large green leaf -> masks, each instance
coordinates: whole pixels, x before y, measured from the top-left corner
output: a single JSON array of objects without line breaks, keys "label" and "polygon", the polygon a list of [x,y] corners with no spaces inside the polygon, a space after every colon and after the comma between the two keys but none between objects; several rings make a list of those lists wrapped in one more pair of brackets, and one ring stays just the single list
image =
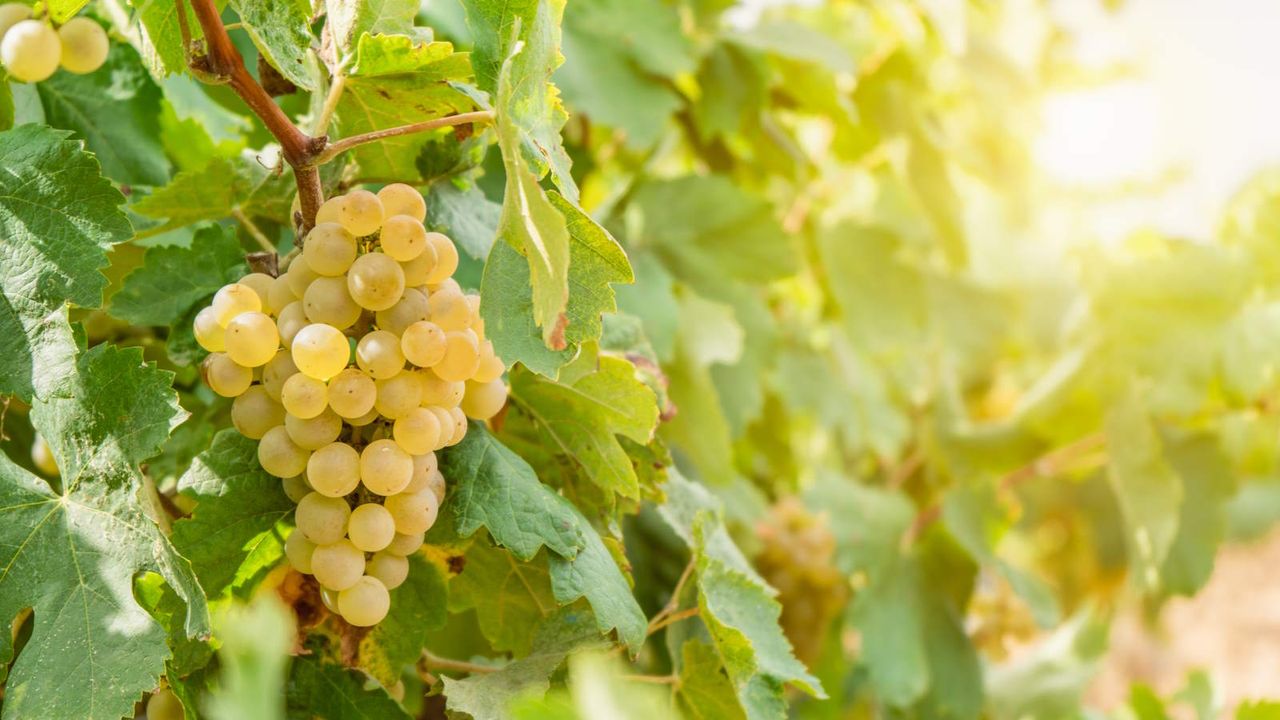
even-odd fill
[{"label": "large green leaf", "polygon": [[197,231],[189,247],[162,246],[148,248],[142,265],[126,276],[123,287],[112,296],[109,310],[112,315],[131,323],[141,325],[170,325],[184,318],[193,307],[211,296],[224,285],[236,282],[248,272],[243,249],[234,234],[219,226],[210,226]]},{"label": "large green leaf", "polygon": [[481,630],[496,651],[513,653],[518,657],[527,656],[532,648],[533,637],[530,630],[555,611],[557,604],[552,594],[546,559],[543,554],[526,561],[515,558],[511,552],[480,540],[469,547],[463,572],[450,582],[449,610],[456,613],[474,608]]},{"label": "large green leaf", "polygon": [[301,3],[296,0],[229,0],[229,4],[238,13],[241,23],[258,49],[282,75],[295,85],[306,90],[317,89],[316,74],[308,65],[314,63],[309,54],[312,41],[310,29],[309,3]]},{"label": "large green leaf", "polygon": [[345,61],[356,52],[357,44],[366,33],[372,35],[383,34],[387,35],[406,34],[413,31],[413,20],[420,6],[418,0],[325,0],[327,21],[326,30],[330,33],[339,52],[339,61]]},{"label": "large green leaf", "polygon": [[276,175],[251,157],[227,158],[215,155],[203,168],[180,172],[166,185],[155,190],[132,205],[131,209],[147,217],[168,220],[160,229],[172,229],[204,221],[219,220],[230,216],[234,209],[239,209],[252,216],[261,214],[278,220],[286,216],[293,190],[292,176]]},{"label": "large green leaf", "polygon": [[[115,719],[129,713],[139,694],[154,687],[169,655],[163,628],[134,600],[133,576],[146,570],[160,573],[188,605],[184,630],[189,636],[209,632],[204,594],[190,567],[143,511],[137,499],[144,483],[137,465],[154,454],[183,415],[171,386],[172,375],[143,364],[141,351],[101,345],[82,354],[47,399],[36,399],[32,408],[33,423],[52,448],[62,472],[62,487],[59,491],[0,455],[0,510],[6,519],[0,530],[4,572],[0,577],[0,614],[13,619],[26,607],[34,610],[34,629],[8,675],[3,718],[64,717]],[[13,637],[7,632],[0,641],[0,654],[7,663],[14,655]]]},{"label": "large green leaf", "polygon": [[100,174],[98,163],[69,137],[70,133],[32,125],[24,125],[0,134],[0,157],[5,171],[0,174],[0,309],[0,394],[13,393],[24,399],[46,395],[58,381],[74,372],[74,347],[65,304],[93,307],[100,305],[107,279],[98,271],[107,265],[107,249],[130,238],[132,229],[119,207],[124,198]]},{"label": "large green leaf", "polygon": [[339,665],[326,663],[315,656],[294,657],[285,689],[288,715],[291,720],[310,720],[319,717],[329,720],[408,720],[411,716],[380,687],[366,688],[366,675]]}]

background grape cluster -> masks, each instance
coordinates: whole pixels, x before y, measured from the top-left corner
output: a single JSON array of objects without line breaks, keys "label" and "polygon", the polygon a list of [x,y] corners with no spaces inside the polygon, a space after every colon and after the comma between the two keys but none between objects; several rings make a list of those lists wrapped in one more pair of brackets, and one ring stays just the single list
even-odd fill
[{"label": "background grape cluster", "polygon": [[32,7],[22,3],[6,3],[0,6],[0,59],[9,75],[22,82],[39,82],[51,76],[60,66],[72,73],[81,74],[92,73],[102,66],[109,52],[109,42],[106,34],[100,25],[87,17],[74,17],[55,29],[43,18],[32,18]]},{"label": "background grape cluster", "polygon": [[467,431],[467,418],[488,419],[500,410],[508,393],[501,377],[505,367],[485,337],[478,296],[465,294],[451,277],[458,265],[457,251],[449,237],[424,229],[425,204],[418,192],[408,185],[390,184],[376,194],[359,189],[327,200],[284,275],[252,273],[220,290],[194,320],[196,340],[210,352],[202,371],[214,392],[234,399],[230,416],[243,435],[259,441],[258,458],[265,471],[283,480],[286,493],[297,502],[296,529],[286,540],[286,554],[292,566],[318,580],[324,605],[354,626],[372,626],[387,616],[391,591],[405,581],[409,560],[434,522],[447,488],[434,451],[460,442]]}]

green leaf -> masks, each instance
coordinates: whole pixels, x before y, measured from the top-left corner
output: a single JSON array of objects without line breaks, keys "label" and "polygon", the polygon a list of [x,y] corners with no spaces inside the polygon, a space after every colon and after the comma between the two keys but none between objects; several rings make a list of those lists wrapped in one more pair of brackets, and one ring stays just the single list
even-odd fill
[{"label": "green leaf", "polygon": [[131,209],[145,216],[167,220],[160,230],[172,229],[204,221],[219,220],[230,216],[233,209],[239,208],[250,215],[264,214],[278,219],[283,216],[291,197],[292,177],[288,175],[277,176],[259,164],[256,159],[240,157],[230,159],[215,155],[202,169],[179,172],[168,184],[155,190],[132,205]]},{"label": "green leaf", "polygon": [[167,641],[173,655],[166,664],[166,674],[171,677],[187,675],[207,665],[213,655],[213,650],[206,638],[188,638],[185,628],[186,604],[178,594],[164,582],[163,576],[153,573],[147,573],[135,583],[135,594],[140,605],[160,623],[167,633]]},{"label": "green leaf", "polygon": [[218,617],[217,634],[221,644],[218,651],[221,671],[217,686],[202,704],[210,720],[284,720],[280,689],[284,684],[291,651],[296,638],[296,622],[292,611],[273,595],[262,595],[246,606],[234,605],[222,612]]},{"label": "green leaf", "polygon": [[682,346],[678,345],[674,361],[665,367],[670,398],[678,410],[674,417],[662,424],[659,434],[677,450],[677,455],[686,457],[701,479],[715,485],[731,484],[735,476],[731,431],[708,367],[698,364]]},{"label": "green leaf", "polygon": [[500,652],[511,652],[519,657],[530,653],[533,639],[530,630],[556,609],[556,602],[551,592],[549,574],[545,557],[541,554],[528,561],[518,560],[507,550],[480,540],[468,548],[463,571],[450,581],[449,610],[455,613],[474,608],[482,632],[494,649]]},{"label": "green leaf", "polygon": [[239,16],[242,25],[260,52],[281,75],[297,86],[306,90],[317,90],[316,74],[308,66],[313,62],[309,55],[312,42],[308,9],[309,4],[288,0],[228,0],[231,6]]},{"label": "green leaf", "polygon": [[1159,584],[1159,570],[1176,538],[1179,514],[1184,492],[1181,480],[1165,459],[1162,442],[1139,400],[1131,395],[1117,400],[1108,413],[1106,424],[1108,455],[1108,477],[1125,521],[1125,534],[1134,568],[1139,581],[1154,589]]},{"label": "green leaf", "polygon": [[[145,32],[138,48],[147,64],[158,77],[184,71],[187,67],[178,12],[178,2],[166,2],[162,0],[151,0],[140,3],[139,17]],[[179,0],[182,4],[182,9],[187,19],[192,41],[203,40],[203,33],[200,24],[194,21],[195,16],[188,0]]]},{"label": "green leaf", "polygon": [[284,521],[293,511],[294,505],[284,493],[281,482],[263,471],[257,459],[257,442],[241,435],[233,429],[225,429],[215,437],[212,447],[199,455],[179,481],[178,489],[199,502],[194,513],[174,524],[172,539],[176,547],[189,559],[209,597],[216,597],[229,587],[237,588],[277,563],[283,555]]},{"label": "green leaf", "polygon": [[343,60],[352,53],[358,42],[365,34],[378,35],[408,34],[414,32],[413,21],[421,4],[415,0],[325,0],[328,30],[331,34],[339,51],[339,59]]},{"label": "green leaf", "polygon": [[339,665],[327,664],[315,656],[302,655],[294,658],[286,688],[287,716],[292,720],[310,720],[319,717],[329,720],[409,720],[410,716],[384,689],[377,687],[366,689],[364,680],[367,676]]},{"label": "green leaf", "polygon": [[248,272],[243,249],[235,236],[220,226],[211,226],[197,230],[190,247],[162,246],[148,248],[142,265],[126,276],[122,288],[112,296],[109,312],[113,315],[132,324],[161,326],[170,325],[185,318],[191,309],[205,300],[226,284],[236,282]]},{"label": "green leaf", "polygon": [[115,44],[102,67],[90,74],[59,72],[37,85],[48,124],[73,131],[86,140],[87,148],[97,156],[104,174],[118,183],[134,185],[163,185],[169,178],[170,164],[161,145],[159,107],[162,95],[159,88],[148,73],[136,51],[126,45]]},{"label": "green leaf", "polygon": [[432,632],[444,626],[447,619],[446,607],[448,594],[443,571],[439,566],[424,559],[420,553],[409,557],[410,565],[409,574],[403,584],[391,591],[391,608],[387,616],[360,642],[360,665],[388,688],[399,679],[404,668],[418,660]]},{"label": "green leaf", "polygon": [[475,259],[482,260],[488,257],[493,246],[501,214],[501,206],[489,200],[479,188],[472,183],[460,188],[455,182],[436,182],[431,185],[426,197],[428,222],[431,229],[448,235],[466,254]]},{"label": "green leaf", "polygon": [[[169,655],[164,630],[133,597],[133,575],[146,571],[159,572],[188,605],[184,629],[188,636],[209,633],[205,596],[189,565],[142,510],[137,499],[144,482],[137,465],[155,453],[182,416],[169,374],[143,364],[141,351],[101,345],[82,354],[50,398],[32,403],[32,424],[49,443],[63,475],[63,491],[55,492],[43,481],[0,455],[0,508],[6,520],[0,527],[1,564],[7,569],[0,579],[0,614],[11,619],[26,607],[34,610],[34,629],[8,675],[4,717],[69,717],[114,720],[130,712],[141,693],[154,687]],[[0,637],[0,657],[7,663],[15,652],[11,634]]]},{"label": "green leaf", "polygon": [[738,701],[734,687],[714,646],[697,639],[685,641],[681,650],[680,679],[676,691],[676,699],[685,716],[691,720],[743,720],[747,717]]},{"label": "green leaf", "polygon": [[589,479],[605,491],[639,500],[640,488],[632,461],[615,436],[621,434],[642,445],[650,441],[659,416],[655,394],[637,378],[634,366],[626,360],[599,355],[596,370],[564,384],[553,382],[526,370],[514,370],[511,377],[513,397],[519,408],[528,413],[547,444],[573,459]]},{"label": "green leaf", "polygon": [[114,244],[128,240],[132,233],[129,223],[119,207],[124,198],[101,176],[97,162],[69,137],[70,133],[32,125],[24,125],[0,134],[0,156],[6,170],[0,178],[0,281],[0,394],[15,394],[24,399],[46,395],[59,380],[73,372],[75,347],[66,313],[66,303],[90,308],[100,306],[107,280],[99,271],[108,264],[106,252]]},{"label": "green leaf", "polygon": [[88,4],[88,0],[48,0],[46,3],[51,19],[58,23],[62,23],[74,16],[84,7]]},{"label": "green leaf", "polygon": [[1191,595],[1198,591],[1210,578],[1218,552],[1226,533],[1227,518],[1226,505],[1237,490],[1236,478],[1216,439],[1209,435],[1197,435],[1166,446],[1166,457],[1181,481],[1184,495],[1179,512],[1177,533],[1164,560],[1160,573],[1163,588],[1172,593]]},{"label": "green leaf", "polygon": [[554,596],[561,605],[566,605],[580,598],[586,598],[595,616],[598,632],[606,633],[616,629],[619,638],[635,657],[646,638],[647,620],[632,593],[631,585],[618,567],[617,561],[600,536],[573,505],[565,501],[566,505],[573,510],[584,546],[572,557],[553,554],[549,558],[551,582]]}]

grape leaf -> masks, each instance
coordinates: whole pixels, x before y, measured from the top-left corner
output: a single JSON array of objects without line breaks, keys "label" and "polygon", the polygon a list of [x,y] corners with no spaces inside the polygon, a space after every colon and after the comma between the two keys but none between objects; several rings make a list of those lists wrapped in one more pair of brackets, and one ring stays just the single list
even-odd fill
[{"label": "grape leaf", "polygon": [[530,630],[556,609],[556,602],[551,591],[549,573],[545,555],[540,554],[527,561],[518,560],[508,551],[483,541],[474,543],[467,550],[466,563],[461,573],[450,581],[449,610],[455,613],[475,608],[482,633],[496,651],[513,653],[518,657],[530,654],[533,638]]},{"label": "grape leaf", "polygon": [[446,610],[448,593],[442,568],[424,559],[420,553],[409,557],[410,564],[408,576],[403,584],[391,591],[391,605],[387,616],[362,639],[359,654],[361,667],[378,679],[386,687],[393,685],[399,678],[403,668],[416,662],[419,658],[430,634],[444,626],[447,618]]},{"label": "grape leaf", "polygon": [[735,477],[731,431],[708,367],[698,364],[682,346],[677,345],[676,358],[665,367],[669,395],[678,412],[660,427],[660,436],[682,450],[703,480],[716,485],[729,485]]},{"label": "grape leaf", "polygon": [[211,447],[199,455],[179,481],[178,489],[199,502],[192,515],[174,523],[172,538],[175,545],[189,559],[209,597],[216,597],[229,587],[236,589],[263,570],[276,564],[283,555],[284,528],[282,522],[292,513],[294,505],[284,493],[280,481],[263,471],[257,460],[257,442],[241,435],[233,429],[225,429],[216,436]]},{"label": "grape leaf", "polygon": [[216,630],[219,643],[218,654],[220,671],[217,683],[201,703],[208,717],[214,720],[284,720],[284,708],[280,697],[297,632],[295,616],[276,595],[262,594],[247,605],[233,605],[218,613]]},{"label": "grape leaf", "polygon": [[327,20],[326,29],[332,36],[339,51],[339,66],[345,61],[347,56],[354,52],[358,42],[365,34],[376,35],[408,34],[414,31],[413,20],[421,4],[415,0],[325,0]]},{"label": "grape leaf", "polygon": [[501,206],[489,200],[476,185],[467,185],[464,189],[453,182],[435,182],[430,187],[426,197],[428,222],[430,229],[446,234],[469,256],[480,261],[487,258],[493,246],[501,213]]},{"label": "grape leaf", "polygon": [[[178,2],[167,2],[163,0],[151,0],[141,3],[139,14],[143,31],[138,49],[154,74],[162,77],[170,73],[186,70],[186,58],[178,12]],[[204,39],[202,28],[198,22],[188,22],[189,30],[193,41]],[[188,19],[196,18],[188,0],[178,0],[182,5],[182,9]]]},{"label": "grape leaf", "polygon": [[[5,571],[0,578],[0,611],[10,619],[29,606],[34,612],[34,630],[8,675],[4,718],[40,716],[115,719],[129,713],[137,696],[154,687],[169,655],[163,628],[138,604],[133,593],[133,575],[143,571],[159,572],[188,605],[184,631],[189,636],[209,633],[205,596],[189,565],[141,509],[136,498],[144,483],[137,464],[154,455],[183,415],[171,386],[172,375],[143,364],[141,349],[100,345],[80,355],[49,398],[33,401],[33,425],[50,444],[63,476],[61,493],[0,455],[0,508],[5,514],[0,541]],[[0,655],[6,663],[13,658],[14,646],[10,633],[0,638]]]},{"label": "grape leaf", "polygon": [[745,720],[746,716],[738,702],[735,689],[714,646],[697,639],[685,641],[681,649],[680,681],[676,687],[676,699],[685,716],[691,720]]},{"label": "grape leaf", "polygon": [[235,282],[248,272],[243,249],[233,233],[220,226],[211,226],[197,230],[189,247],[161,246],[147,248],[143,265],[126,276],[122,288],[112,296],[109,310],[112,315],[131,323],[141,325],[169,325],[186,318],[190,310],[211,296],[224,285]]},{"label": "grape leaf", "polygon": [[68,133],[30,124],[0,133],[0,155],[6,171],[0,175],[0,284],[0,394],[15,394],[24,399],[46,395],[54,383],[73,372],[75,347],[64,305],[100,306],[107,279],[98,271],[107,265],[106,250],[132,236],[128,218],[118,209],[124,198],[101,176],[97,162]]},{"label": "grape leaf", "polygon": [[46,5],[50,16],[55,22],[62,23],[74,16],[86,5],[88,4],[88,0],[47,0]]},{"label": "grape leaf", "polygon": [[329,720],[409,720],[410,716],[384,689],[377,687],[365,689],[365,675],[338,665],[325,663],[315,656],[302,655],[294,658],[286,691],[288,717],[292,720],[310,720],[319,717]]},{"label": "grape leaf", "polygon": [[277,221],[286,214],[293,187],[291,175],[277,176],[250,157],[226,158],[216,155],[202,169],[179,172],[169,183],[131,205],[131,209],[147,217],[168,220],[161,229],[171,229],[205,221],[222,219],[231,215],[233,209],[239,208],[250,215],[266,215]]},{"label": "grape leaf", "polygon": [[1168,592],[1189,595],[1194,594],[1209,580],[1217,553],[1226,533],[1226,505],[1237,489],[1236,479],[1215,438],[1209,435],[1196,435],[1167,446],[1166,457],[1182,482],[1184,498],[1180,508],[1177,533],[1161,568],[1162,585]]},{"label": "grape leaf", "polygon": [[306,9],[309,5],[290,0],[228,0],[231,6],[239,16],[242,25],[258,49],[283,76],[295,85],[306,90],[317,90],[316,74],[307,67],[311,62],[309,55],[311,44],[310,20]]},{"label": "grape leaf", "polygon": [[87,148],[97,156],[104,174],[120,184],[162,185],[169,179],[170,165],[160,141],[159,105],[161,101],[161,92],[144,67],[136,51],[126,45],[114,45],[104,65],[90,75],[60,72],[37,85],[48,123],[53,126],[72,130],[85,139]]}]

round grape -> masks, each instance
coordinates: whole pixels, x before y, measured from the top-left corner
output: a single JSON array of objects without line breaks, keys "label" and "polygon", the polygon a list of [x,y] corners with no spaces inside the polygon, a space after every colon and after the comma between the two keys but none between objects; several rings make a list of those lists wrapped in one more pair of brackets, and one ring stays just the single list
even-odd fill
[{"label": "round grape", "polygon": [[346,272],[357,256],[357,244],[355,238],[338,223],[328,222],[317,224],[306,236],[303,253],[309,267],[321,276],[339,276]]},{"label": "round grape", "polygon": [[395,533],[395,524],[389,512],[382,505],[375,503],[365,503],[358,506],[352,511],[348,523],[348,536],[353,545],[364,552],[376,552],[384,549],[393,541]]},{"label": "round grape", "polygon": [[383,552],[400,556],[405,557],[414,553],[423,545],[425,536],[425,530],[424,532],[405,534],[397,532],[392,542]]},{"label": "round grape", "polygon": [[320,596],[323,604],[330,612],[336,615],[339,614],[337,602],[338,592],[329,589],[321,586],[320,591]]},{"label": "round grape", "polygon": [[333,411],[343,418],[357,418],[366,414],[373,408],[377,395],[377,388],[373,379],[360,369],[348,368],[339,373],[330,380],[328,387],[328,402]]},{"label": "round grape", "polygon": [[377,579],[389,590],[399,587],[407,577],[409,569],[409,564],[406,557],[383,551],[375,554],[367,564],[366,571],[368,575]]},{"label": "round grape", "polygon": [[340,330],[330,325],[315,323],[302,328],[294,338],[290,346],[294,361],[301,373],[318,380],[327,381],[345,368],[350,357],[350,349],[347,339]]},{"label": "round grape", "polygon": [[304,533],[307,539],[318,545],[333,544],[344,537],[350,509],[346,501],[340,498],[325,496],[313,491],[299,501],[295,514],[295,520],[298,530]]},{"label": "round grape", "polygon": [[376,193],[383,206],[385,215],[389,219],[394,216],[401,215],[410,217],[421,223],[425,220],[426,212],[425,202],[421,194],[412,186],[402,183],[390,183]]},{"label": "round grape", "polygon": [[267,473],[279,478],[292,477],[301,474],[306,468],[310,452],[294,443],[284,426],[275,426],[267,431],[260,440],[257,453],[260,464]]},{"label": "round grape", "polygon": [[419,373],[422,389],[422,398],[421,402],[425,405],[433,405],[445,408],[456,407],[462,401],[467,385],[463,381],[449,382],[441,379],[432,370],[426,370]]},{"label": "round grape", "polygon": [[388,590],[377,578],[364,576],[347,588],[343,589],[338,596],[338,608],[340,614],[347,623],[359,627],[367,627],[375,625],[386,617],[390,606],[390,598]]},{"label": "round grape", "polygon": [[355,585],[364,574],[365,564],[364,554],[348,540],[344,538],[330,544],[319,544],[312,553],[312,569],[314,577],[323,586],[333,590],[342,591]]},{"label": "round grape", "polygon": [[216,313],[212,307],[205,307],[197,313],[193,323],[194,334],[198,344],[208,352],[221,352],[225,350],[225,328],[218,324]]},{"label": "round grape", "polygon": [[370,492],[385,496],[400,492],[409,482],[413,473],[413,461],[411,456],[402,449],[392,440],[386,438],[371,442],[360,455],[360,474],[362,483]]},{"label": "round grape", "polygon": [[261,306],[265,312],[269,308],[269,299],[270,289],[276,279],[271,276],[264,273],[255,272],[242,277],[237,283],[243,285],[250,287],[258,295]]},{"label": "round grape", "polygon": [[320,207],[317,212],[315,220],[316,224],[329,223],[341,224],[342,208],[346,201],[346,196],[335,196],[325,201]]},{"label": "round grape", "polygon": [[286,478],[282,480],[282,487],[287,497],[296,504],[304,497],[314,491],[309,485],[304,475],[301,475],[290,478]]},{"label": "round grape", "polygon": [[285,307],[278,315],[277,329],[282,343],[285,347],[290,347],[298,332],[309,324],[302,301],[294,301]]},{"label": "round grape", "polygon": [[385,506],[394,519],[397,532],[408,535],[425,532],[434,524],[438,511],[438,501],[435,494],[428,489],[417,493],[401,493],[388,497]]},{"label": "round grape", "polygon": [[437,416],[424,408],[418,407],[394,422],[393,435],[396,443],[405,451],[414,455],[420,455],[431,452],[438,446],[442,429]]},{"label": "round grape", "polygon": [[214,392],[224,397],[235,397],[245,392],[251,384],[253,379],[253,371],[249,368],[239,365],[223,352],[216,352],[209,355],[204,362],[203,368],[207,383]]},{"label": "round grape", "polygon": [[362,237],[375,233],[382,226],[384,218],[384,212],[381,202],[375,194],[366,190],[357,189],[348,192],[345,196],[345,200],[339,208],[339,222],[348,232],[357,237]]},{"label": "round grape", "polygon": [[429,406],[424,408],[435,414],[441,425],[441,435],[437,450],[452,444],[453,434],[455,427],[452,416],[447,408],[436,406]]},{"label": "round grape", "polygon": [[273,399],[261,385],[254,385],[237,397],[232,404],[231,417],[233,424],[242,435],[252,439],[260,439],[272,428],[285,423],[285,412],[281,404]]},{"label": "round grape", "polygon": [[390,308],[376,312],[375,319],[378,327],[395,335],[401,335],[405,329],[415,322],[425,320],[427,316],[429,307],[427,297],[416,289],[408,288],[403,293],[400,299]]},{"label": "round grape", "polygon": [[265,365],[274,358],[280,344],[279,337],[275,323],[268,315],[257,311],[238,314],[226,327],[225,332],[226,353],[236,362],[247,367],[259,367]]},{"label": "round grape", "polygon": [[225,286],[218,290],[213,299],[212,306],[218,324],[225,328],[238,315],[248,312],[260,312],[262,308],[260,299],[255,291],[248,286],[234,283]]},{"label": "round grape", "polygon": [[433,451],[413,456],[414,470],[409,483],[401,492],[417,492],[429,487],[431,473],[437,471],[437,460]]},{"label": "round grape", "polygon": [[305,293],[302,302],[307,318],[310,322],[327,324],[341,330],[352,326],[360,317],[362,309],[350,295],[345,277],[321,277],[312,282]]},{"label": "round grape", "polygon": [[356,355],[357,365],[375,379],[387,379],[403,371],[406,360],[401,349],[401,339],[387,330],[377,330],[363,336],[357,344]]},{"label": "round grape", "polygon": [[426,231],[421,222],[408,216],[399,215],[388,218],[384,223],[380,235],[380,242],[383,252],[395,260],[402,263],[411,261],[422,254],[427,245],[426,240]]},{"label": "round grape", "polygon": [[437,251],[433,245],[426,243],[419,254],[407,262],[402,262],[401,266],[405,276],[407,286],[425,286],[438,264]]},{"label": "round grape", "polygon": [[390,378],[376,381],[377,395],[375,402],[375,408],[383,417],[394,420],[407,414],[421,404],[422,385],[418,375],[412,372],[402,372]]},{"label": "round grape", "polygon": [[305,574],[311,574],[312,570],[311,560],[316,545],[306,538],[301,531],[296,530],[290,534],[285,543],[285,553],[290,565],[298,571]]},{"label": "round grape", "polygon": [[451,277],[457,269],[459,261],[458,253],[455,245],[447,236],[436,232],[428,232],[426,241],[436,250],[437,262],[428,275],[426,282],[429,285],[439,283]]},{"label": "round grape", "polygon": [[470,326],[472,317],[471,311],[466,299],[461,291],[453,288],[442,288],[438,291],[433,293],[429,298],[429,316],[431,321],[445,331],[464,330]]},{"label": "round grape", "polygon": [[[285,427],[293,441],[302,448],[313,451],[318,450],[335,441],[341,433],[342,421],[340,417],[330,410],[326,410],[311,419],[305,419],[291,414],[284,418]],[[308,465],[315,460],[314,453]]]},{"label": "round grape", "polygon": [[45,80],[57,70],[62,50],[58,33],[42,20],[28,19],[15,23],[0,41],[0,60],[12,78],[22,82],[37,82]]},{"label": "round grape", "polygon": [[347,424],[353,427],[363,427],[368,425],[379,418],[380,416],[376,408],[364,415],[357,418],[350,418],[346,419]]},{"label": "round grape", "polygon": [[279,277],[274,278],[268,290],[266,306],[270,313],[278,317],[285,307],[300,299],[293,291],[290,285],[288,275],[283,275]]},{"label": "round grape", "polygon": [[307,479],[316,492],[329,497],[339,498],[353,492],[360,482],[360,455],[351,445],[339,442],[331,442],[313,453],[307,464]]},{"label": "round grape", "polygon": [[499,379],[505,371],[505,366],[501,359],[496,356],[491,342],[487,340],[480,345],[480,363],[472,379],[481,383],[486,383]]},{"label": "round grape", "polygon": [[328,405],[327,387],[320,381],[301,373],[296,373],[284,382],[281,392],[281,402],[287,412],[302,419],[311,419],[323,413]]},{"label": "round grape", "polygon": [[505,383],[499,378],[486,383],[478,383],[470,381],[466,383],[466,392],[462,400],[461,407],[466,416],[479,420],[487,420],[497,414],[505,404],[508,393]]},{"label": "round grape", "polygon": [[288,350],[278,350],[273,359],[264,366],[262,372],[262,384],[264,389],[270,397],[278,402],[281,400],[281,394],[284,383],[290,377],[298,373],[297,367],[293,362],[291,354]]},{"label": "round grape", "polygon": [[285,276],[294,295],[299,298],[303,297],[307,288],[316,278],[321,277],[309,265],[304,255],[294,256],[290,263]]},{"label": "round grape", "polygon": [[480,364],[479,351],[475,333],[469,330],[446,332],[446,348],[443,358],[431,368],[439,377],[447,381],[465,381],[474,375]]},{"label": "round grape", "polygon": [[32,10],[31,6],[25,3],[15,2],[0,4],[0,39],[8,32],[8,30],[19,22],[31,18],[32,14]]},{"label": "round grape", "polygon": [[109,51],[109,41],[103,28],[91,19],[82,16],[70,19],[57,31],[61,42],[61,66],[70,72],[78,74],[92,73],[104,64]]},{"label": "round grape", "polygon": [[467,418],[461,408],[455,407],[447,411],[452,420],[451,436],[447,446],[452,446],[458,444],[465,436],[468,429],[468,425]]},{"label": "round grape", "polygon": [[360,256],[352,265],[347,277],[348,288],[352,297],[362,307],[376,311],[388,309],[395,305],[400,299],[405,289],[405,279],[403,270],[398,263],[386,254],[374,252]]},{"label": "round grape", "polygon": [[405,328],[401,337],[401,349],[405,357],[416,366],[426,368],[434,366],[442,361],[448,349],[448,342],[445,332],[432,321],[423,320],[414,323]]}]

